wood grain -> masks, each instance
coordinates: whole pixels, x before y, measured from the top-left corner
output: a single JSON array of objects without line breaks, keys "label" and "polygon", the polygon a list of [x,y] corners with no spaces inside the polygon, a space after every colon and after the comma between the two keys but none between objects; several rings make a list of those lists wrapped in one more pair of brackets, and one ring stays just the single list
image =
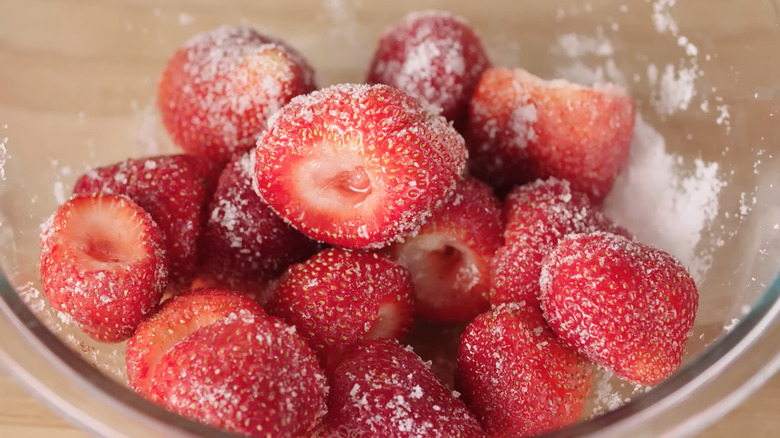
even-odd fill
[{"label": "wood grain", "polygon": [[[0,371],[0,437],[27,438],[86,438],[90,435],[69,424],[36,399],[5,373]],[[732,438],[736,437],[767,438],[780,436],[780,374],[769,381],[746,401],[724,417],[696,436],[696,438]]]},{"label": "wood grain", "polygon": [[[24,144],[36,145],[35,153],[52,158],[66,145],[74,147],[85,144],[118,145],[117,133],[129,132],[127,119],[133,117],[128,104],[131,100],[143,103],[151,100],[154,77],[166,55],[191,34],[194,27],[188,21],[195,17],[197,27],[206,28],[229,22],[240,22],[247,17],[263,17],[281,7],[287,8],[289,20],[267,23],[265,29],[274,34],[284,27],[292,33],[320,38],[315,32],[304,32],[299,29],[324,20],[339,21],[338,11],[318,17],[310,16],[307,0],[279,2],[245,1],[243,7],[212,14],[206,0],[173,0],[165,2],[146,0],[129,0],[110,2],[79,0],[60,2],[30,0],[26,2],[5,1],[0,4],[0,65],[9,62],[18,68],[0,68],[1,102],[0,126],[7,124],[17,132],[25,132]],[[44,437],[83,438],[89,435],[71,426],[0,370],[0,438],[40,438]],[[736,409],[699,434],[698,438],[780,437],[780,378],[779,374]],[[725,23],[706,14],[717,9],[712,3],[698,2],[704,8],[699,15],[703,35],[716,30],[728,36],[741,26],[758,27],[750,7],[756,8],[761,2],[744,2],[745,14],[732,17]],[[315,66],[331,73],[326,78],[334,82],[355,78],[345,66],[352,64],[346,57],[357,56],[350,50],[344,50],[344,58],[329,52],[307,51]],[[528,18],[536,15],[503,10],[504,14],[515,15],[530,38],[524,52],[528,59],[544,59],[547,45],[535,44],[534,36],[551,23]],[[446,6],[474,18],[475,25],[487,28],[495,15],[483,2],[453,1]],[[380,13],[370,17],[360,14],[359,20],[374,19],[384,23],[396,19]],[[105,163],[118,160],[127,148],[116,147],[116,160],[109,159],[111,152],[102,151]],[[301,37],[292,41],[297,47],[316,47],[309,39]],[[375,6],[389,8],[397,2],[413,4],[413,0],[397,0],[393,2],[377,2]],[[523,7],[546,7],[547,2],[525,2]],[[375,41],[375,33],[363,35],[366,41]],[[653,44],[651,39],[636,39],[638,44]],[[742,41],[732,37],[729,43],[738,44],[742,52]],[[137,54],[129,62],[121,53]],[[631,26],[626,25],[627,37],[633,37]],[[51,71],[57,71],[57,80],[51,80]],[[519,2],[506,2],[519,10]],[[351,27],[344,25],[342,31],[348,33]],[[81,119],[85,112],[88,116],[86,121]],[[368,56],[365,50],[357,55]],[[769,14],[764,20],[774,20]],[[571,5],[583,3],[572,0]],[[157,48],[147,52],[146,47]]]}]

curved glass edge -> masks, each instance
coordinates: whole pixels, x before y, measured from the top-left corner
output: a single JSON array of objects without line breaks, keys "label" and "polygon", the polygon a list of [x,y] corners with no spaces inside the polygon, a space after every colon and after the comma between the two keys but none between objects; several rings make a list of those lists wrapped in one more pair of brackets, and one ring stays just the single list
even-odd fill
[{"label": "curved glass edge", "polygon": [[[680,437],[689,436],[705,428],[742,402],[780,369],[780,350],[775,340],[780,337],[780,272],[745,318],[732,330],[711,346],[705,353],[649,392],[616,409],[571,428],[542,436],[545,438],[598,437],[602,438],[647,437]],[[664,421],[650,421],[666,414]]]},{"label": "curved glass edge", "polygon": [[[652,436],[676,437],[690,435],[703,428],[737,405],[773,375],[780,366],[780,351],[776,348],[763,348],[772,343],[774,331],[780,333],[780,276],[779,274],[745,319],[700,357],[648,393],[617,409],[567,429],[546,435],[546,438]],[[47,405],[81,428],[105,437],[143,436],[148,438],[204,436],[226,438],[236,436],[186,419],[156,406],[95,369],[67,347],[47,327],[43,326],[0,274],[0,311],[8,317],[7,321],[0,319],[0,331],[8,335],[0,337],[0,363]],[[21,357],[36,361],[40,368],[30,368],[16,358]],[[649,422],[654,418],[672,413],[675,421]],[[720,379],[729,372],[738,374],[735,379]],[[73,397],[80,391],[85,397]],[[755,354],[748,358],[747,351]]]},{"label": "curved glass edge", "polygon": [[51,409],[76,426],[97,436],[109,438],[132,437],[159,438],[182,438],[196,436],[223,438],[235,438],[235,435],[200,424],[163,409],[150,402],[91,366],[56,337],[27,307],[2,274],[0,275],[0,311],[6,318],[0,318],[0,364],[11,376]]}]

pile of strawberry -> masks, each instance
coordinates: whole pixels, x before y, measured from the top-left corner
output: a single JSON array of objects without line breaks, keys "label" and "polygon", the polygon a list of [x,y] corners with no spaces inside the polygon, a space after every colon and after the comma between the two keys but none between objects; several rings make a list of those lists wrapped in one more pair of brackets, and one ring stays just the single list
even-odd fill
[{"label": "pile of strawberry", "polygon": [[[85,332],[101,342],[126,342],[129,386],[152,401],[195,420],[247,436],[412,437],[532,436],[577,422],[592,386],[593,363],[637,384],[654,385],[677,370],[695,317],[698,295],[688,271],[669,254],[635,241],[629,231],[617,226],[598,209],[627,160],[634,122],[633,101],[616,85],[580,87],[561,80],[545,81],[524,71],[492,67],[477,36],[463,19],[439,11],[411,14],[383,33],[365,85],[344,84],[316,90],[313,71],[300,54],[283,42],[244,28],[223,27],[194,37],[169,61],[159,84],[158,103],[164,125],[185,154],[134,159],[90,171],[77,181],[73,197],[56,211],[42,233],[40,268],[44,291],[53,308],[70,314]],[[412,349],[401,345],[416,319],[442,324],[469,323],[459,340],[453,392]]]}]

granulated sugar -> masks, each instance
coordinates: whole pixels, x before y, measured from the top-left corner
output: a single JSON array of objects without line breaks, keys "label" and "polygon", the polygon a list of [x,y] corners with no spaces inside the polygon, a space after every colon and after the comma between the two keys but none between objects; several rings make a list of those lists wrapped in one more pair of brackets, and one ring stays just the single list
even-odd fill
[{"label": "granulated sugar", "polygon": [[718,212],[718,195],[724,184],[718,177],[718,164],[705,162],[699,159],[693,160],[694,170],[689,174],[684,171],[686,164],[681,158],[667,152],[665,139],[639,116],[636,122],[634,139],[631,149],[628,166],[619,177],[612,192],[605,202],[605,211],[608,216],[634,233],[639,240],[656,246],[673,254],[689,268],[694,279],[699,283],[712,262],[706,251],[697,252],[697,247],[707,226]]}]

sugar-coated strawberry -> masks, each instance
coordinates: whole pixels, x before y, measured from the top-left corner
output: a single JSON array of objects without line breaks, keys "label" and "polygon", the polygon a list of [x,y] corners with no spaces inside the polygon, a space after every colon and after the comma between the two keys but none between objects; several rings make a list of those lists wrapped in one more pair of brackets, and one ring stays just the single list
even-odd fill
[{"label": "sugar-coated strawberry", "polygon": [[292,327],[277,318],[261,314],[240,312],[201,328],[177,344],[160,359],[152,378],[158,403],[175,412],[200,422],[248,437],[286,437],[295,438],[307,436],[316,428],[326,412],[327,382],[314,353]]},{"label": "sugar-coated strawberry", "polygon": [[389,248],[389,253],[411,272],[415,293],[415,307],[417,315],[430,320],[450,323],[468,321],[489,308],[488,294],[490,282],[489,275],[489,266],[494,253],[502,244],[503,226],[501,204],[493,195],[489,187],[474,178],[464,177],[458,182],[454,194],[445,205],[438,209],[416,234]]},{"label": "sugar-coated strawberry", "polygon": [[265,301],[263,293],[267,281],[278,276],[292,263],[305,261],[317,251],[319,244],[305,236],[278,217],[265,203],[253,189],[253,155],[249,152],[235,158],[223,171],[213,198],[208,207],[208,219],[202,234],[200,245],[201,261],[199,277],[208,284],[217,284],[257,296],[261,303]]},{"label": "sugar-coated strawberry", "polygon": [[471,96],[481,75],[491,65],[479,38],[464,18],[456,16],[446,11],[431,11],[411,12],[399,22],[385,30],[380,38],[367,78],[367,83],[381,83],[393,86],[429,104],[441,108],[442,115],[459,126],[465,121]]},{"label": "sugar-coated strawberry", "polygon": [[189,153],[205,156],[214,161],[226,163],[234,153],[247,151],[252,148],[270,116],[296,95],[307,93],[315,89],[313,70],[297,51],[282,41],[259,33],[251,28],[223,26],[194,36],[169,60],[158,85],[157,103],[164,124],[176,144]]},{"label": "sugar-coated strawberry", "polygon": [[465,402],[481,422],[489,436],[512,437],[528,437],[559,429],[577,421],[583,412],[585,401],[592,387],[592,365],[577,353],[561,344],[538,312],[529,311],[518,303],[505,303],[476,318],[464,332],[458,352],[455,383]]},{"label": "sugar-coated strawberry", "polygon": [[423,437],[484,437],[483,432],[479,423],[460,400],[437,379],[426,364],[410,349],[392,340],[376,339],[362,342],[337,369],[333,378],[328,403],[328,412],[324,425],[330,437],[386,437],[390,438]]},{"label": "sugar-coated strawberry", "polygon": [[473,175],[506,192],[514,185],[552,176],[570,181],[574,189],[586,193],[594,203],[600,204],[612,188],[615,179],[626,163],[634,127],[634,103],[624,90],[612,84],[597,84],[588,89],[562,80],[545,81],[521,69],[490,68],[484,73],[476,89],[470,105],[467,135],[470,158],[469,166]]},{"label": "sugar-coated strawberry", "polygon": [[336,245],[354,248],[379,248],[415,231],[430,214],[450,196],[460,175],[465,168],[466,152],[463,139],[442,117],[432,114],[419,101],[392,87],[342,84],[296,98],[274,116],[258,142],[256,157],[257,188],[264,200],[283,218],[312,238]]},{"label": "sugar-coated strawberry", "polygon": [[542,268],[540,301],[547,321],[564,344],[576,349],[595,363],[630,381],[645,385],[657,384],[673,373],[680,365],[684,346],[690,336],[698,304],[698,294],[695,283],[684,266],[671,255],[661,250],[609,233],[573,234],[562,239],[554,251],[546,256]]},{"label": "sugar-coated strawberry", "polygon": [[617,232],[629,236],[627,231],[616,225],[594,206],[585,194],[572,189],[568,181],[549,178],[524,185],[515,187],[504,200],[504,208],[506,224],[505,236],[505,245],[496,252],[491,262],[490,303],[495,304],[507,302],[523,302],[532,307],[538,307],[539,281],[543,257],[555,248],[559,239],[568,234],[601,231]]},{"label": "sugar-coated strawberry", "polygon": [[79,178],[74,187],[74,195],[82,195],[96,193],[118,194],[127,196],[149,213],[163,234],[166,253],[169,261],[171,282],[180,285],[188,282],[193,275],[197,266],[197,242],[201,231],[204,209],[208,199],[210,180],[212,171],[198,157],[180,154],[175,155],[133,159],[91,170]]},{"label": "sugar-coated strawberry", "polygon": [[176,344],[201,328],[235,314],[250,315],[261,315],[266,313],[257,302],[237,292],[217,289],[200,289],[179,294],[164,302],[159,309],[144,319],[127,343],[126,362],[129,386],[149,399],[156,400],[152,390],[156,384],[150,380],[161,357],[173,348]]},{"label": "sugar-coated strawberry", "polygon": [[344,352],[366,338],[388,338],[403,339],[411,328],[414,310],[413,289],[409,273],[402,267],[383,254],[336,248],[330,248],[319,253],[304,263],[292,265],[272,289],[272,296],[267,306],[269,313],[276,315],[293,324],[319,355],[328,372],[338,364]]},{"label": "sugar-coated strawberry", "polygon": [[75,197],[60,206],[44,227],[41,237],[40,269],[43,291],[53,308],[71,315],[85,333],[97,340],[105,342],[120,342],[131,336],[144,316],[157,306],[167,285],[168,273],[162,234],[148,213],[128,198],[99,194]]}]

